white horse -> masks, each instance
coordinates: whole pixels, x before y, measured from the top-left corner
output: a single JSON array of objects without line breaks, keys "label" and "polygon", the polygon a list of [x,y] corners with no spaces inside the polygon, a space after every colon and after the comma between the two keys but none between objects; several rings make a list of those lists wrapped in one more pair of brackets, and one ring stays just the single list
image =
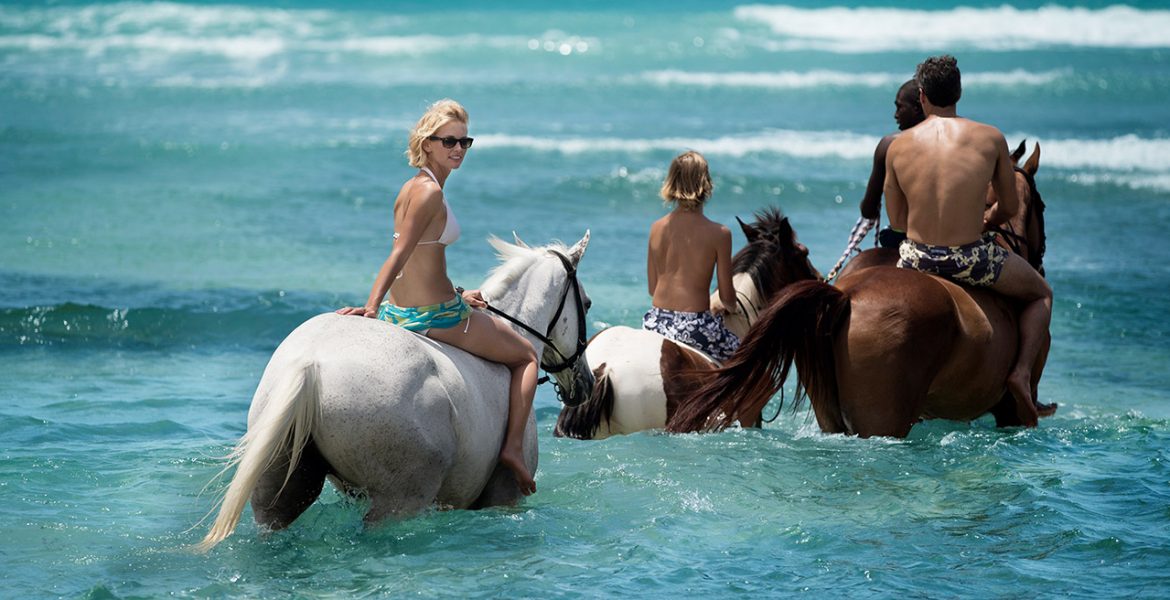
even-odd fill
[{"label": "white horse", "polygon": [[[368,497],[367,523],[391,516],[408,516],[434,505],[447,508],[475,508],[516,502],[522,495],[510,471],[497,463],[508,413],[509,372],[505,367],[379,320],[328,313],[314,317],[295,329],[277,348],[260,381],[248,415],[248,430],[233,452],[227,468],[237,466],[213,526],[199,546],[206,551],[232,533],[250,497],[256,522],[272,530],[288,526],[318,497],[327,476],[343,491]],[[536,248],[490,239],[503,261],[480,287],[492,308],[517,322],[558,384],[558,393],[589,395],[594,379],[581,357],[585,341],[585,312],[590,304],[576,277],[576,267],[590,240],[588,231],[571,249],[559,244]],[[535,417],[530,414],[525,432],[524,455],[530,471],[536,473],[538,455]]]},{"label": "white horse", "polygon": [[[555,435],[580,439],[598,439],[650,429],[662,429],[680,400],[697,387],[702,373],[718,366],[717,362],[697,349],[668,339],[658,333],[616,325],[604,330],[591,339],[585,351],[586,361],[591,366],[596,382],[588,398],[574,398],[566,402],[558,418]],[[750,226],[737,219],[748,243],[733,257],[733,281],[740,310],[724,321],[731,331],[742,338],[761,311],[786,284],[803,279],[819,279],[820,275],[809,261],[807,248],[798,242],[788,220],[778,209],[769,208],[755,213],[756,221]],[[712,294],[712,308],[719,307],[718,294]],[[755,419],[748,425],[755,425],[759,415],[751,415]]]}]

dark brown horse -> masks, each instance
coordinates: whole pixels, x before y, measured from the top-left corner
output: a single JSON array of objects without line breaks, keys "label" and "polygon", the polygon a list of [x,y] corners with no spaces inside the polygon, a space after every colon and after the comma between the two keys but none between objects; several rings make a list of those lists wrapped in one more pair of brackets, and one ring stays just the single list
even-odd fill
[{"label": "dark brown horse", "polygon": [[[1004,386],[1014,362],[1018,343],[1018,307],[989,290],[962,287],[941,278],[890,265],[897,255],[877,250],[864,252],[841,274],[836,288],[820,281],[799,282],[786,287],[752,327],[738,351],[697,391],[682,402],[666,429],[681,432],[723,429],[742,415],[757,414],[784,384],[794,363],[798,372],[797,399],[808,395],[820,428],[828,433],[906,437],[914,423],[925,418],[972,420],[992,411],[999,426],[1020,425],[1014,401]],[[1039,163],[1038,146],[1017,176],[1022,185],[1020,217],[1004,227],[1006,235],[1035,268],[1040,268],[1044,249],[1043,204],[1033,182]],[[1033,369],[1033,398],[1047,355],[1047,339]],[[1039,407],[1042,415],[1052,414],[1055,405]]]}]

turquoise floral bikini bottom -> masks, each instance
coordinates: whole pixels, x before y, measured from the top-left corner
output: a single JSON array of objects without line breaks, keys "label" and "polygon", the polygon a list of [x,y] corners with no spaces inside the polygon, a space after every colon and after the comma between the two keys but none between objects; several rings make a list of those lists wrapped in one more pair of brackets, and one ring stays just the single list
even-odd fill
[{"label": "turquoise floral bikini bottom", "polygon": [[414,307],[399,307],[386,300],[380,305],[377,318],[399,326],[411,331],[425,335],[428,330],[433,328],[444,329],[454,327],[471,316],[472,310],[463,299],[461,295],[457,294],[452,300],[437,304]]}]

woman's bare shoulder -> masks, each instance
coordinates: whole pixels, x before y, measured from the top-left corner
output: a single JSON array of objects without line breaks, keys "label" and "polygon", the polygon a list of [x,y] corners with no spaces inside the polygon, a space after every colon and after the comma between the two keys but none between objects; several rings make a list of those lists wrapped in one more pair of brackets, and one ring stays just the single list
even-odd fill
[{"label": "woman's bare shoulder", "polygon": [[442,204],[443,198],[442,189],[432,180],[415,177],[404,182],[396,198],[396,205],[400,205],[405,201],[413,208],[428,210],[437,210],[437,206]]},{"label": "woman's bare shoulder", "polygon": [[706,222],[702,225],[714,236],[731,236],[731,230],[725,225],[716,221],[706,218]]}]

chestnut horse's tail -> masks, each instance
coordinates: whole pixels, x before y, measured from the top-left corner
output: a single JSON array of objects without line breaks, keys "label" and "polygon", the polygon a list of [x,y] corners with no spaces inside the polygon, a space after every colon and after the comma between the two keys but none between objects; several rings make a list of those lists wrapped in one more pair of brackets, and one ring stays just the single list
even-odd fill
[{"label": "chestnut horse's tail", "polygon": [[785,287],[749,330],[737,351],[694,392],[682,401],[667,424],[667,430],[673,432],[722,430],[743,415],[758,414],[766,404],[782,387],[794,361],[798,370],[797,402],[806,392],[818,415],[826,415],[837,420],[841,431],[834,349],[835,335],[850,315],[850,298],[840,290],[823,282],[809,280],[791,284]]}]

